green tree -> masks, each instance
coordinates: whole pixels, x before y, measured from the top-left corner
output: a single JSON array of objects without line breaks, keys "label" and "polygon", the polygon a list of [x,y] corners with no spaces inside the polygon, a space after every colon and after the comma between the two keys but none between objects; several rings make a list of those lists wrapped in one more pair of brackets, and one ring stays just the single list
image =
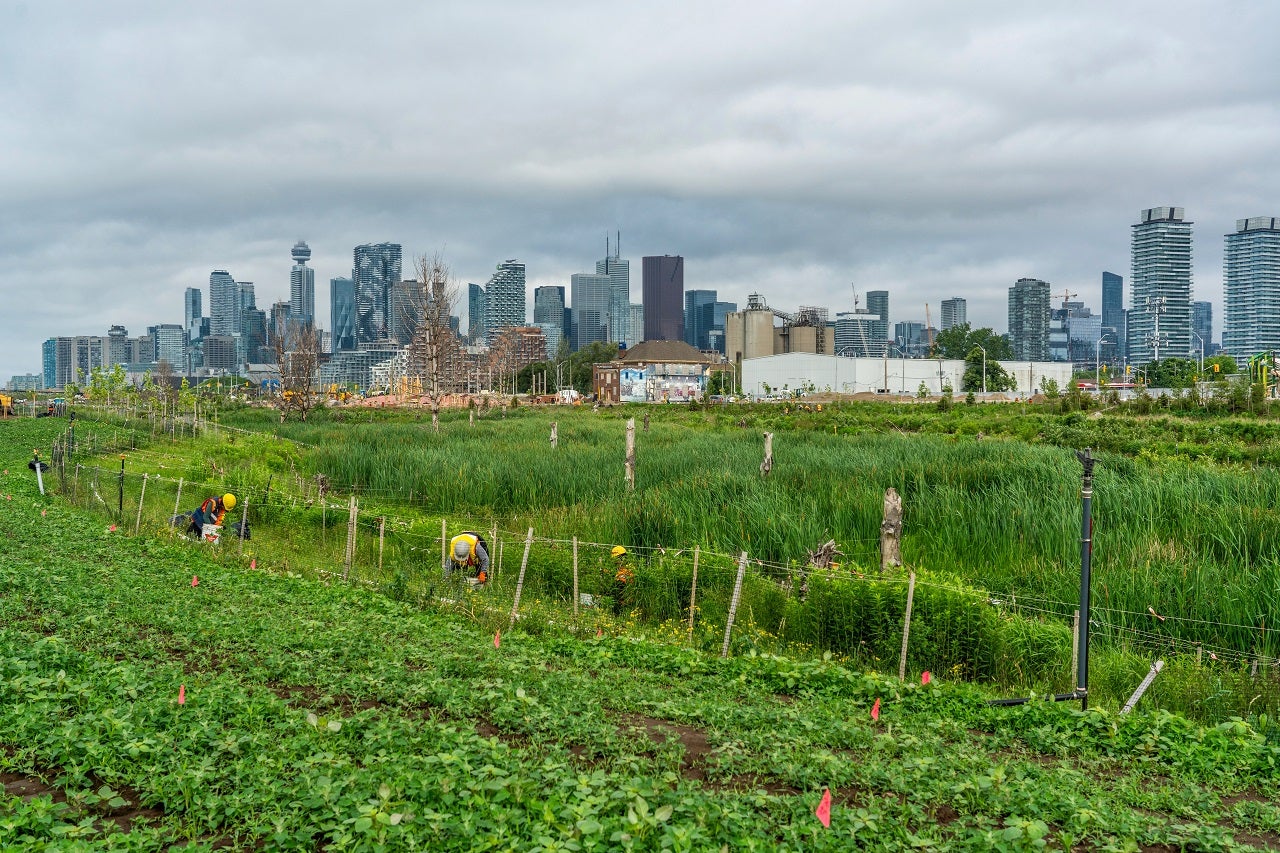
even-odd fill
[{"label": "green tree", "polygon": [[1222,378],[1238,373],[1238,364],[1232,356],[1225,354],[1219,354],[1204,359],[1204,370],[1201,376],[1201,381]]},{"label": "green tree", "polygon": [[987,327],[974,329],[966,322],[940,332],[935,338],[931,357],[938,357],[956,359],[967,359],[969,353],[976,347],[986,348],[988,360],[1009,360],[1013,358],[1013,352],[1008,340]]},{"label": "green tree", "polygon": [[965,369],[962,379],[962,391],[980,391],[984,389],[983,375],[984,361],[986,372],[985,387],[987,391],[1001,391],[1010,390],[1016,387],[1015,381],[1000,364],[988,355],[985,359],[982,352],[976,345],[965,358]]}]

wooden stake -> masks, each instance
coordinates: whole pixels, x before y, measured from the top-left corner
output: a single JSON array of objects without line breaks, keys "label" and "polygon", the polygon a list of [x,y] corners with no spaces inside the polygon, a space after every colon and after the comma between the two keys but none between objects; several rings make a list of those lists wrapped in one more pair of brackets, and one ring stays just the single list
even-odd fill
[{"label": "wooden stake", "polygon": [[635,487],[636,455],[635,440],[635,418],[630,418],[626,425],[625,464],[625,474],[628,491],[633,491]]},{"label": "wooden stake", "polygon": [[578,562],[578,538],[574,536],[572,542],[573,593],[573,608],[575,623],[579,615],[579,585]]},{"label": "wooden stake", "polygon": [[442,517],[441,541],[442,567],[448,566],[449,562],[447,531],[447,520]]},{"label": "wooden stake", "polygon": [[732,629],[735,620],[737,607],[739,603],[742,585],[745,574],[747,559],[747,554],[744,550],[740,556],[737,574],[729,608],[721,654],[721,658],[727,658],[729,649]]},{"label": "wooden stake", "polygon": [[250,499],[246,496],[243,500],[242,505],[242,515],[239,533],[239,554],[243,555],[244,542],[247,525],[247,511]]},{"label": "wooden stake", "polygon": [[700,546],[695,545],[695,549],[693,562],[691,588],[689,612],[689,622],[688,633],[689,641],[692,642],[696,610],[696,599],[697,579],[700,551]]},{"label": "wooden stake", "polygon": [[510,620],[510,626],[514,626],[518,615],[518,611],[527,564],[532,542],[534,529],[531,526],[528,531],[522,560],[517,582],[517,585]]},{"label": "wooden stake", "polygon": [[765,442],[764,447],[764,458],[760,466],[761,476],[766,476],[771,472],[773,465],[773,458],[772,445],[773,433],[767,431],[764,435]]},{"label": "wooden stake", "polygon": [[553,450],[558,447],[558,427],[557,422],[551,422],[550,439],[550,444]]},{"label": "wooden stake", "polygon": [[180,477],[178,483],[173,515],[172,518],[176,518],[180,512],[181,497],[183,486],[183,478]]},{"label": "wooden stake", "polygon": [[383,567],[384,539],[385,531],[385,516],[380,517],[379,532],[379,553],[378,564],[379,574],[381,574]]},{"label": "wooden stake", "polygon": [[901,550],[902,518],[902,501],[895,488],[891,487],[885,491],[883,506],[883,516],[880,539],[881,555],[881,564],[880,568],[882,573],[888,569],[902,566]]},{"label": "wooden stake", "polygon": [[915,580],[915,574],[912,570],[909,575],[909,585],[905,611],[903,636],[900,655],[899,676],[900,680],[905,681],[910,624],[912,615]]},{"label": "wooden stake", "polygon": [[346,547],[344,557],[343,582],[347,582],[353,560],[355,543],[357,510],[356,498],[353,494],[350,498]]},{"label": "wooden stake", "polygon": [[135,525],[135,536],[139,533],[141,516],[142,514],[146,487],[148,480],[148,474],[144,473],[144,477],[142,482]]}]

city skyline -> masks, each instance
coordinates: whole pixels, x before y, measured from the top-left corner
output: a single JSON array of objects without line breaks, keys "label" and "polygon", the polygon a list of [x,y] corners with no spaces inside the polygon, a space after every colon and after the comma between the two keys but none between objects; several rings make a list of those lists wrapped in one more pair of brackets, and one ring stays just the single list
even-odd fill
[{"label": "city skyline", "polygon": [[[893,322],[923,320],[923,305],[962,295],[972,325],[1001,328],[1009,285],[1024,276],[1048,281],[1097,306],[1101,270],[1127,275],[1133,212],[1175,202],[1196,222],[1192,299],[1211,302],[1221,330],[1223,242],[1236,220],[1279,215],[1280,177],[1260,159],[1280,125],[1274,94],[1280,73],[1270,54],[1280,9],[1259,4],[1222,11],[1191,2],[1038,6],[1015,4],[746,3],[730,13],[662,4],[641,10],[610,3],[574,10],[489,2],[445,10],[377,0],[378,17],[396,25],[371,29],[365,49],[340,67],[321,58],[345,52],[351,32],[348,18],[323,9],[301,16],[262,6],[104,8],[92,3],[19,4],[0,36],[12,72],[0,78],[5,118],[0,283],[11,323],[0,341],[0,377],[37,371],[44,338],[184,322],[171,295],[202,284],[214,268],[255,283],[263,310],[288,293],[281,251],[305,234],[322,307],[330,279],[348,277],[350,246],[397,239],[409,259],[442,251],[461,282],[484,281],[500,259],[515,256],[528,266],[528,291],[586,272],[606,232],[626,231],[629,257],[678,253],[691,261],[688,285],[742,305],[753,291],[788,309],[814,304],[848,311],[850,289],[893,293]],[[589,35],[606,29],[663,45],[658,51],[626,51]],[[412,49],[424,31],[447,46],[447,63]],[[496,114],[519,133],[491,133]],[[662,21],[677,13],[682,25],[673,33]]]}]

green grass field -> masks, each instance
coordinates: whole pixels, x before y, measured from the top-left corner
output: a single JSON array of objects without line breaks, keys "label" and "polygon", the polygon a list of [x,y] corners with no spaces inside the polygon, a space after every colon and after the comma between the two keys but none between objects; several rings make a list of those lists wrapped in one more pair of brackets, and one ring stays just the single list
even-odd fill
[{"label": "green grass field", "polygon": [[[694,648],[610,632],[576,637],[537,621],[507,629],[504,618],[426,610],[356,584],[320,581],[228,547],[197,546],[154,527],[134,538],[124,520],[38,493],[25,463],[31,447],[51,444],[59,425],[30,421],[1,424],[0,528],[6,547],[0,558],[0,849],[45,850],[265,849],[332,850],[1070,850],[1280,849],[1280,814],[1273,797],[1280,774],[1280,749],[1267,720],[1201,725],[1146,705],[1131,715],[1038,702],[1017,708],[991,708],[980,690],[940,674],[927,686],[831,660],[745,653],[723,660]],[[833,794],[830,829],[813,815],[825,788]]]}]

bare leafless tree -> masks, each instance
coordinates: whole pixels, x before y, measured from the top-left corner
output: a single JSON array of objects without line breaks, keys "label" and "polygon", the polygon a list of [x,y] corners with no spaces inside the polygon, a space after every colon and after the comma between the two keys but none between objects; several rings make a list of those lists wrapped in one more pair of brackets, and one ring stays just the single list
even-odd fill
[{"label": "bare leafless tree", "polygon": [[314,327],[288,322],[283,335],[277,335],[272,344],[280,376],[280,392],[278,403],[281,424],[285,421],[290,412],[296,412],[304,422],[308,412],[318,404],[320,397],[317,386],[320,355],[319,337]]},{"label": "bare leafless tree", "polygon": [[405,327],[413,331],[409,346],[408,373],[428,399],[431,407],[433,429],[439,432],[439,412],[444,396],[462,385],[465,381],[461,344],[450,323],[450,311],[458,296],[459,289],[451,270],[439,252],[429,257],[423,256],[417,259],[417,283],[404,309],[413,315],[404,319]]}]

